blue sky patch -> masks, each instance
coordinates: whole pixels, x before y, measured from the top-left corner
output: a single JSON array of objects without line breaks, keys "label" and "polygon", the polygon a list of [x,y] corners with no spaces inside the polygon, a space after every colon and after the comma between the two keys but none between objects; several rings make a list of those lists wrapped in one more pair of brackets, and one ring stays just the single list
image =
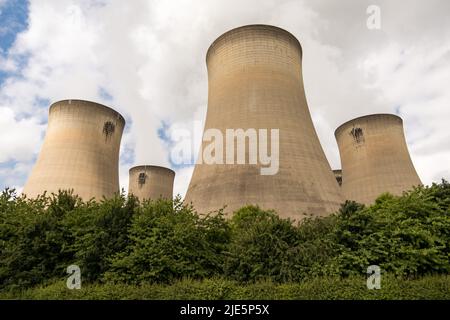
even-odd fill
[{"label": "blue sky patch", "polygon": [[[8,53],[8,52],[16,40],[17,34],[25,30],[28,26],[28,15],[29,3],[25,0],[7,0],[4,4],[0,6],[0,53],[4,58]],[[0,84],[8,77],[8,73],[0,70]]]},{"label": "blue sky patch", "polygon": [[104,88],[103,87],[99,87],[98,92],[98,96],[99,94],[100,98],[106,101],[111,101],[113,100],[113,96]]},{"label": "blue sky patch", "polygon": [[7,0],[0,8],[0,47],[4,53],[10,48],[16,39],[16,35],[27,28],[28,24],[28,1],[22,0]]}]

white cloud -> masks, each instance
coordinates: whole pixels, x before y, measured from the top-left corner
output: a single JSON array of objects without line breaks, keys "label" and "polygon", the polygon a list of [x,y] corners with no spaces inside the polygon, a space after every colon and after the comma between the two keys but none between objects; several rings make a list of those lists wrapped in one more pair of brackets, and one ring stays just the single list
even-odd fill
[{"label": "white cloud", "polygon": [[23,189],[23,185],[16,181],[22,181],[28,174],[31,171],[33,163],[31,162],[22,162],[18,162],[14,164],[10,165],[6,167],[0,167],[0,177],[2,177],[3,182],[5,186],[9,187],[11,189],[15,189],[19,193],[21,193]]},{"label": "white cloud", "polygon": [[176,171],[174,189],[174,193],[173,191],[174,196],[180,195],[183,197],[185,196],[189,183],[191,179],[194,167],[192,166],[190,167],[183,168]]},{"label": "white cloud", "polygon": [[41,141],[41,134],[43,133],[44,127],[40,125],[33,119],[17,119],[15,114],[11,108],[4,107],[0,106],[0,163],[12,160],[21,161],[26,161],[32,158],[34,154],[38,152]]},{"label": "white cloud", "polygon": [[[5,58],[0,58],[0,69],[18,73],[18,77],[9,77],[0,88],[0,106],[8,107],[9,116],[1,120],[0,141],[6,141],[18,130],[23,136],[13,145],[0,143],[0,162],[10,159],[24,164],[32,162],[41,143],[39,123],[46,120],[48,106],[41,103],[46,100],[53,102],[67,97],[99,101],[115,108],[130,120],[122,145],[120,173],[122,187],[127,188],[129,165],[145,163],[168,166],[169,147],[157,136],[162,122],[190,127],[193,120],[204,121],[207,101],[206,51],[212,41],[223,32],[240,25],[256,23],[274,24],[283,27],[298,37],[303,47],[304,82],[310,109],[325,151],[333,167],[339,167],[339,157],[333,133],[338,124],[360,115],[381,112],[394,112],[398,106],[403,118],[413,160],[424,182],[429,183],[441,176],[450,177],[447,167],[450,151],[447,123],[449,118],[450,22],[447,17],[450,7],[449,1],[378,1],[381,8],[382,29],[374,32],[366,28],[366,8],[372,1],[289,0],[207,1],[200,0],[158,1],[120,1],[31,0],[28,29],[21,33]],[[184,194],[193,168],[177,170],[175,193]],[[33,140],[23,135],[24,126],[33,132]],[[18,179],[7,183],[19,186],[25,181]],[[112,100],[102,95],[102,90],[111,95]],[[3,169],[0,178],[7,174]]]}]

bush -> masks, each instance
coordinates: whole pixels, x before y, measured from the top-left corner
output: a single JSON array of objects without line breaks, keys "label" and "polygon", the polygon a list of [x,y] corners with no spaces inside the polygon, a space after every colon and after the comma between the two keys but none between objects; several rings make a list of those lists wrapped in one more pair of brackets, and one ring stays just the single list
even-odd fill
[{"label": "bush", "polygon": [[118,252],[122,252],[130,242],[129,235],[129,230],[133,217],[139,210],[139,201],[134,197],[126,198],[122,195],[107,200],[103,200],[101,203],[91,202],[84,206],[80,206],[68,214],[65,219],[64,223],[68,230],[72,241],[70,248],[73,255],[72,263],[80,266],[83,271],[83,278],[89,282],[99,281],[105,272],[110,269],[111,265],[110,259]]},{"label": "bush", "polygon": [[[241,208],[227,221],[220,210],[212,215],[199,215],[193,208],[182,203],[179,197],[173,201],[162,200],[139,202],[136,198],[119,195],[107,200],[84,202],[72,193],[64,191],[49,196],[45,194],[34,200],[18,197],[13,190],[5,190],[0,196],[0,291],[6,292],[47,285],[67,278],[66,269],[71,264],[80,265],[84,284],[98,285],[102,288],[124,284],[140,285],[178,283],[180,293],[186,288],[186,295],[197,287],[198,280],[221,285],[222,291],[211,291],[212,297],[226,296],[230,285],[248,284],[233,293],[248,289],[252,283],[261,291],[252,291],[251,296],[281,283],[313,284],[319,278],[352,278],[364,276],[369,265],[380,265],[384,275],[415,279],[426,276],[450,274],[450,183],[443,181],[428,187],[418,187],[401,196],[381,195],[372,206],[366,207],[358,203],[346,201],[338,212],[324,218],[306,219],[296,226],[290,220],[280,218],[275,212],[254,206]],[[187,282],[177,283],[187,277],[196,285],[183,287]]]},{"label": "bush", "polygon": [[377,199],[375,204],[367,208],[360,209],[349,215],[340,215],[333,233],[333,239],[340,247],[339,254],[330,262],[336,269],[340,275],[359,274],[370,265],[379,265],[384,271],[403,276],[411,275],[418,276],[437,273],[442,274],[450,274],[450,213],[448,205],[448,192],[450,188],[447,184],[440,186],[434,185],[430,188],[420,187],[399,197],[386,194]]},{"label": "bush", "polygon": [[293,249],[298,241],[296,229],[288,219],[282,219],[275,213],[271,211],[264,211],[257,207],[253,206],[248,206],[237,211],[232,218],[230,222],[231,230],[232,234],[225,261],[225,274],[232,279],[240,281],[253,281],[263,278],[271,278],[277,281],[282,281],[291,280],[292,276],[289,268],[292,257]]},{"label": "bush", "polygon": [[344,279],[336,277],[324,277],[311,279],[300,283],[288,283],[280,284],[270,281],[260,281],[249,284],[244,284],[220,278],[201,280],[186,279],[177,281],[170,285],[145,283],[140,285],[114,284],[100,284],[83,285],[80,290],[69,290],[62,281],[48,285],[13,293],[9,292],[0,293],[0,299],[31,299],[50,300],[59,299],[66,300],[70,299],[109,300],[209,300],[346,300],[350,299],[369,300],[429,300],[433,299],[450,300],[450,276],[430,276],[419,279],[403,279],[390,276],[382,277],[380,290],[368,290],[366,286],[366,278],[358,276],[352,276]]},{"label": "bush", "polygon": [[145,202],[140,212],[133,219],[130,232],[130,242],[124,251],[120,252],[112,258],[111,270],[105,274],[105,280],[110,281],[122,281],[128,283],[138,283],[147,281],[158,282],[169,282],[183,277],[202,278],[221,274],[223,263],[222,253],[228,242],[229,236],[229,228],[221,213],[213,216],[199,216],[189,207],[183,205],[177,200],[174,204],[169,201],[160,200]]},{"label": "bush", "polygon": [[49,197],[45,195],[35,200],[26,201],[22,198],[18,198],[12,190],[6,190],[0,197],[0,279],[0,287],[22,288],[36,285],[61,274],[65,271],[65,267],[71,263],[70,243],[69,234],[63,222],[65,215],[72,210],[82,205],[81,200],[68,192],[61,192],[57,195]]}]

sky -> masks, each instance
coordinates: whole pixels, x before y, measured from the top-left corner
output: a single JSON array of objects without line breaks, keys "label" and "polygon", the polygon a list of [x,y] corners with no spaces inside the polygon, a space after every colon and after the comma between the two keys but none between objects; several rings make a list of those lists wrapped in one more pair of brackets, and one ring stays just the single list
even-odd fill
[{"label": "sky", "polygon": [[[126,191],[128,184],[128,169],[135,164],[167,165],[176,171],[174,194],[185,195],[194,165],[178,165],[171,156],[177,143],[172,133],[178,129],[201,129],[207,109],[207,77],[205,57],[209,45],[221,34],[235,27],[254,23],[275,25],[286,29],[298,38],[303,48],[303,75],[308,103],[318,135],[332,168],[340,168],[339,154],[333,131],[342,123],[358,116],[376,113],[395,113],[403,118],[406,137],[412,159],[419,175],[425,184],[450,178],[450,18],[450,0],[371,1],[359,0],[156,0],[152,1],[136,0],[0,0],[0,189],[11,187],[21,191],[37,157],[45,135],[49,105],[59,100],[72,98],[96,101],[114,108],[126,118],[127,124],[122,141],[120,161],[120,184]],[[380,10],[380,29],[366,27],[371,14],[366,8],[375,4]]]}]

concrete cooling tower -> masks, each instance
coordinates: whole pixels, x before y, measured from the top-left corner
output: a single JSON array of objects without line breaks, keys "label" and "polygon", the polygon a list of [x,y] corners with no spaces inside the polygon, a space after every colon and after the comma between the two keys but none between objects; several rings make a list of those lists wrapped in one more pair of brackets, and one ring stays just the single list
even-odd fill
[{"label": "concrete cooling tower", "polygon": [[132,194],[141,200],[162,198],[171,200],[173,197],[173,189],[175,173],[173,170],[163,167],[147,165],[137,166],[130,169],[129,174],[129,194]]},{"label": "concrete cooling tower", "polygon": [[[185,202],[192,202],[199,213],[207,213],[221,208],[227,204],[225,212],[229,213],[247,204],[256,204],[265,209],[275,209],[280,216],[301,220],[305,213],[312,215],[325,215],[337,210],[342,200],[339,187],[324,153],[312,122],[305,95],[302,77],[302,49],[298,40],[290,33],[277,27],[264,25],[250,25],[231,30],[218,38],[209,48],[206,58],[208,73],[208,104],[203,142],[199,157],[201,161],[196,164],[186,196]],[[249,134],[246,140],[235,143],[230,155],[225,151],[223,164],[207,164],[202,157],[202,153],[209,149],[210,141],[204,137],[217,129],[225,138],[229,129],[255,130],[261,134],[266,128],[268,140],[272,147],[279,141],[279,162],[276,174],[263,175],[261,169],[267,167],[266,162],[259,157],[257,162],[251,163],[250,140],[255,138],[255,134]],[[236,161],[236,153],[246,145],[244,163]],[[279,140],[268,133],[279,129]],[[261,139],[257,148],[261,151]],[[223,146],[231,141],[223,141]]]},{"label": "concrete cooling tower", "polygon": [[48,127],[43,145],[37,161],[25,186],[23,193],[29,197],[34,198],[45,191],[49,193],[72,189],[78,195],[85,200],[93,198],[100,200],[103,196],[110,197],[119,191],[119,176],[118,169],[120,144],[125,121],[121,115],[112,109],[97,103],[80,100],[65,100],[52,104],[49,111]]},{"label": "concrete cooling tower", "polygon": [[396,115],[388,114],[375,114],[357,118],[343,124],[335,130],[335,136],[339,147],[342,169],[342,189],[343,195],[346,199],[368,204],[373,203],[376,198],[386,191],[396,195],[401,195],[405,191],[421,183],[410,157],[405,139],[402,119]]}]

